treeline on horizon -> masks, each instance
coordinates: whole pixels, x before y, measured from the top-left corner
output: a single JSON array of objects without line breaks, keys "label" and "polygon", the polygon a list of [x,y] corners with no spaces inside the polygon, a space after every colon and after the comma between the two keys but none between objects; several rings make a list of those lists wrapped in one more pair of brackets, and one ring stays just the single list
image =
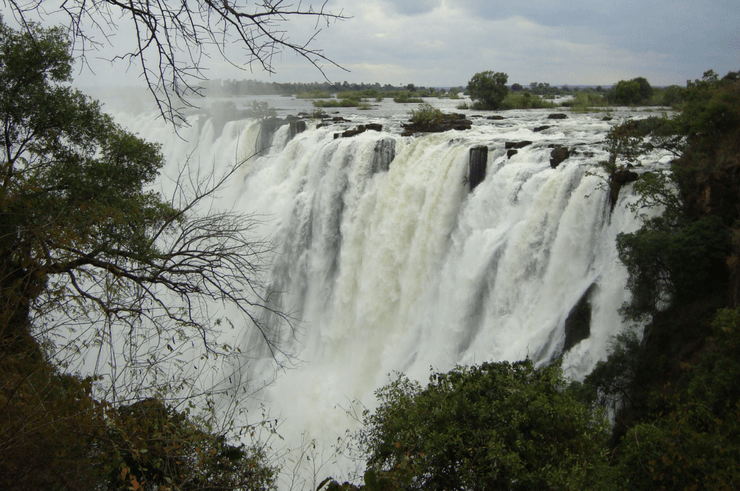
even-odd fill
[{"label": "treeline on horizon", "polygon": [[[317,107],[346,106],[362,106],[361,109],[369,109],[367,102],[374,100],[378,102],[385,98],[392,98],[399,103],[420,103],[422,98],[429,97],[459,99],[461,94],[470,95],[469,86],[439,87],[417,86],[413,84],[399,85],[372,83],[327,82],[293,83],[265,82],[253,80],[214,79],[203,81],[203,94],[212,97],[228,97],[266,95],[295,96],[304,99],[313,99]],[[652,86],[645,77],[637,77],[630,80],[621,80],[609,86],[574,86],[565,85],[559,86],[541,82],[533,82],[526,86],[516,82],[507,86],[509,98],[502,108],[510,109],[565,106],[575,110],[622,105],[664,106],[676,108],[684,102],[684,87],[676,85],[666,86]],[[552,98],[571,96],[568,100],[555,103]],[[469,108],[463,104],[458,109]]]}]

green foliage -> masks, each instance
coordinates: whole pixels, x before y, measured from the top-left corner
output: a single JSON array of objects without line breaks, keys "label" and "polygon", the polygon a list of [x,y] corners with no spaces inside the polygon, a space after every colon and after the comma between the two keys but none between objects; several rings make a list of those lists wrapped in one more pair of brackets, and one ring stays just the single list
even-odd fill
[{"label": "green foliage", "polygon": [[592,404],[597,403],[601,406],[608,407],[614,412],[628,405],[640,354],[640,339],[635,329],[629,329],[612,337],[609,348],[609,354],[606,360],[599,361],[593,370],[586,378],[581,386],[577,386],[580,393],[579,398],[586,403]]},{"label": "green foliage", "polygon": [[153,398],[117,408],[93,398],[93,379],[61,374],[47,363],[16,357],[2,357],[0,364],[0,436],[0,484],[4,490],[51,489],[88,490],[117,490],[132,489],[164,491],[168,490],[233,489],[256,491],[272,489],[275,470],[266,463],[264,450],[258,446],[231,445],[224,436],[210,431],[207,427]]},{"label": "green foliage", "polygon": [[583,489],[597,486],[604,471],[606,424],[603,418],[578,402],[566,386],[559,367],[553,366],[536,369],[529,360],[515,363],[486,363],[480,366],[458,367],[447,373],[432,373],[428,387],[423,387],[401,375],[377,392],[380,403],[374,414],[367,414],[361,442],[369,455],[367,467],[396,483],[388,489],[544,489]]},{"label": "green foliage", "polygon": [[61,374],[45,363],[24,355],[8,355],[4,353],[0,355],[0,487],[5,490],[58,489],[92,490],[105,479],[104,471],[92,463],[96,452],[88,436],[104,429],[97,425],[102,421],[102,408],[90,398],[93,381]]},{"label": "green foliage", "polygon": [[314,100],[312,104],[316,107],[320,108],[345,107],[357,107],[360,103],[360,99],[354,99],[347,98],[343,99]]},{"label": "green foliage", "polygon": [[[3,130],[2,185],[0,189],[0,291],[5,301],[0,306],[0,344],[28,330],[28,310],[34,300],[44,293],[50,276],[101,264],[114,271],[120,270],[129,261],[147,262],[156,259],[160,252],[149,234],[176,219],[177,212],[147,187],[156,177],[163,161],[157,145],[147,143],[118,127],[110,117],[102,113],[98,104],[68,86],[70,68],[69,44],[58,29],[43,30],[31,24],[28,32],[16,33],[0,21],[0,112]],[[83,288],[73,280],[74,289]]]},{"label": "green foliage", "polygon": [[527,109],[550,108],[558,107],[554,103],[547,101],[536,95],[533,95],[529,92],[512,93],[507,94],[505,98],[501,104],[500,108],[505,110],[514,109]]},{"label": "green foliage", "polygon": [[475,74],[468,83],[468,89],[471,98],[475,101],[480,101],[481,109],[500,109],[508,92],[508,88],[506,84],[508,80],[508,75],[502,72],[484,71]]},{"label": "green foliage", "polygon": [[609,99],[616,104],[628,105],[637,104],[644,104],[649,102],[653,92],[652,88],[648,81],[643,77],[638,77],[628,81],[622,80],[615,84],[608,95]]},{"label": "green foliage", "polygon": [[628,287],[632,294],[632,301],[624,307],[623,312],[629,318],[640,319],[654,314],[672,302],[681,302],[714,292],[725,284],[726,277],[724,260],[729,251],[729,241],[728,232],[718,216],[708,216],[682,226],[672,225],[666,217],[651,218],[638,232],[618,235],[617,246],[620,258],[629,272]]},{"label": "green foliage", "polygon": [[669,408],[654,420],[637,425],[630,430],[617,450],[619,461],[617,469],[628,488],[639,490],[665,489],[669,491],[692,489],[722,490],[737,489],[740,485],[740,469],[737,465],[740,455],[740,310],[720,310],[712,324],[713,336],[707,340],[707,348],[699,355],[696,364],[684,364],[685,373],[678,391],[665,397]]},{"label": "green foliage", "polygon": [[399,103],[407,104],[408,103],[423,103],[423,99],[420,98],[417,93],[413,93],[408,91],[403,91],[393,96],[394,102]]},{"label": "green foliage", "polygon": [[584,112],[590,110],[593,108],[602,108],[608,105],[607,102],[601,94],[597,92],[581,90],[575,93],[572,99],[561,104],[565,107],[569,107],[576,112]]},{"label": "green foliage", "polygon": [[423,126],[433,126],[441,121],[443,116],[443,112],[437,108],[428,103],[421,103],[417,109],[410,111],[410,120],[413,124]]},{"label": "green foliage", "polygon": [[251,118],[261,120],[259,121],[264,121],[271,118],[275,118],[277,116],[277,112],[275,108],[271,107],[268,102],[264,101],[250,101],[249,107],[247,113]]},{"label": "green foliage", "polygon": [[[194,178],[192,194],[181,186],[170,200],[150,190],[164,161],[159,148],[122,129],[93,101],[70,87],[71,47],[61,30],[28,25],[21,33],[8,28],[0,18],[0,111],[2,139],[0,202],[0,483],[4,489],[156,489],[202,489],[212,485],[217,488],[264,489],[272,486],[272,469],[264,465],[260,450],[230,445],[224,436],[159,402],[120,406],[155,392],[171,398],[200,396],[174,366],[181,353],[178,340],[192,351],[190,338],[202,338],[205,352],[215,356],[228,350],[212,344],[213,324],[203,299],[226,301],[247,315],[260,301],[243,293],[258,286],[255,256],[262,244],[247,240],[250,219],[228,214],[197,216],[194,212],[227,177],[210,186]],[[61,335],[71,357],[84,357],[93,346],[101,366],[116,365],[107,378],[85,378],[64,374],[52,341]],[[253,108],[269,113],[267,106],[257,105]]]},{"label": "green foliage", "polygon": [[296,99],[327,99],[331,97],[331,93],[328,91],[319,89],[315,89],[307,92],[300,92],[296,94]]},{"label": "green foliage", "polygon": [[274,488],[275,470],[264,463],[265,456],[262,447],[231,446],[223,436],[211,433],[205,428],[157,399],[146,399],[136,403],[118,408],[112,413],[107,422],[108,430],[104,438],[109,444],[101,447],[107,451],[102,457],[103,462],[109,462],[108,489],[116,490],[139,486],[143,490],[171,490],[236,489],[246,491],[260,491]]}]

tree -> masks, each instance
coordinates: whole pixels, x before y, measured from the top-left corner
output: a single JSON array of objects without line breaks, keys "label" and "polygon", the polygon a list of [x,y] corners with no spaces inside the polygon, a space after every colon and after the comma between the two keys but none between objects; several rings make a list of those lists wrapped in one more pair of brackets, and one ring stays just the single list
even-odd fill
[{"label": "tree", "polygon": [[146,399],[118,408],[107,421],[108,430],[99,448],[101,452],[100,465],[107,470],[107,487],[110,491],[146,485],[144,489],[190,491],[213,489],[249,491],[262,491],[274,488],[275,469],[265,464],[264,448],[229,444],[223,436],[211,433],[203,424],[198,424],[157,399]]},{"label": "tree", "polygon": [[[115,0],[100,0],[95,2],[75,1],[63,3],[60,9],[69,19],[67,30],[79,44],[83,60],[89,50],[111,52],[111,60],[139,64],[143,76],[163,115],[171,120],[184,119],[177,105],[190,104],[185,97],[199,93],[198,83],[204,79],[205,60],[215,51],[232,65],[246,70],[256,65],[269,72],[274,72],[273,59],[285,50],[298,54],[323,74],[323,62],[339,67],[320,50],[313,48],[311,43],[320,31],[320,25],[347,18],[341,13],[335,14],[326,9],[326,1],[317,9],[310,5],[287,3],[281,0],[263,0],[255,4],[206,0],[176,3],[141,0],[122,2]],[[9,2],[10,6],[27,31],[34,19],[43,18],[52,7],[42,0],[30,2]],[[292,41],[283,26],[286,22],[305,19],[313,23],[312,33],[307,40]],[[127,36],[133,35],[133,48],[123,48],[114,45],[113,40],[120,29]],[[237,56],[228,53],[236,46],[242,47]]]},{"label": "tree", "polygon": [[499,109],[508,92],[508,88],[506,85],[508,79],[508,75],[502,72],[484,71],[475,74],[468,83],[468,90],[472,99],[481,101],[480,103],[484,109]]},{"label": "tree", "polygon": [[617,83],[612,90],[612,96],[614,101],[620,104],[639,104],[649,101],[653,91],[651,86],[645,77],[638,77],[628,81],[622,80]]},{"label": "tree", "polygon": [[260,283],[261,257],[270,246],[249,236],[256,220],[231,213],[196,214],[228,176],[199,181],[185,173],[180,176],[176,194],[167,199],[149,189],[164,161],[158,148],[121,129],[93,101],[66,85],[71,70],[69,44],[60,28],[46,30],[29,24],[29,32],[17,33],[0,22],[0,117],[2,122],[0,208],[0,350],[9,353],[41,351],[35,341],[50,349],[56,341],[67,346],[67,353],[106,348],[108,352],[99,356],[103,365],[110,363],[113,380],[124,372],[121,366],[136,366],[137,380],[153,382],[162,361],[179,356],[180,347],[200,338],[204,357],[224,352],[214,342],[219,319],[213,318],[208,302],[226,303],[242,315],[240,320],[261,330],[272,350],[276,349],[264,320],[271,315],[288,319],[268,306]]},{"label": "tree", "polygon": [[736,463],[740,455],[740,418],[740,364],[738,354],[740,346],[740,310],[720,309],[712,324],[712,335],[707,341],[705,349],[683,364],[684,373],[678,383],[678,389],[672,395],[664,387],[652,396],[657,400],[663,400],[664,406],[657,416],[653,416],[631,428],[617,449],[618,460],[617,469],[626,487],[637,490],[663,489],[668,490],[702,489],[711,490],[737,489],[740,484],[740,472]]},{"label": "tree", "polygon": [[558,365],[536,369],[529,360],[515,363],[485,363],[479,366],[457,367],[448,373],[432,373],[428,387],[423,387],[401,375],[376,393],[381,403],[373,414],[367,414],[360,441],[368,454],[368,468],[396,488],[418,490],[426,489],[455,490],[596,489],[605,459],[606,422],[601,415],[580,404],[568,390]]},{"label": "tree", "polygon": [[634,81],[626,81],[622,80],[617,83],[614,88],[614,98],[617,103],[624,104],[636,104],[641,101],[640,86],[638,82]]},{"label": "tree", "polygon": [[639,89],[640,97],[641,101],[649,101],[651,96],[652,96],[653,90],[650,84],[646,78],[642,77],[638,77],[631,80],[637,82],[640,88]]},{"label": "tree", "polygon": [[[229,421],[195,422],[162,403],[159,410],[139,412],[133,422],[146,426],[146,432],[125,422],[126,408],[154,396],[181,403],[202,396],[189,383],[186,363],[229,353],[229,347],[216,343],[221,320],[212,313],[213,303],[228,304],[237,315],[228,322],[256,326],[274,350],[264,319],[268,316],[288,317],[268,307],[260,281],[260,258],[269,245],[250,237],[253,218],[227,213],[201,214],[202,209],[228,176],[199,178],[185,170],[176,180],[177,190],[169,199],[150,189],[164,161],[159,148],[122,129],[101,111],[98,104],[70,87],[71,49],[63,30],[28,24],[23,32],[12,31],[0,18],[0,298],[0,481],[5,489],[100,489],[113,454],[120,453],[137,431],[156,440],[156,430],[172,424],[189,455],[176,457],[188,465],[187,479],[215,481],[237,488],[229,475],[249,476],[258,454],[227,444]],[[195,448],[213,450],[212,460],[194,459]],[[96,376],[83,379],[61,371],[92,370]],[[268,482],[265,475],[253,475],[256,488]],[[140,457],[148,448],[136,447],[126,455]],[[86,354],[98,360],[96,365],[81,366]],[[236,459],[220,460],[224,451]],[[123,427],[116,437],[106,432]],[[181,357],[186,348],[191,358]],[[147,462],[149,470],[159,464]]]}]

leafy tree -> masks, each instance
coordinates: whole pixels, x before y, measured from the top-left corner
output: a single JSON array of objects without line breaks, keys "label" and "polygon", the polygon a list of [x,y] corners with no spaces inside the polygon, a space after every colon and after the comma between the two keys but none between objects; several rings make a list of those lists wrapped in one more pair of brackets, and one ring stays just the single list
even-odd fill
[{"label": "leafy tree", "polygon": [[702,489],[713,490],[737,489],[740,484],[740,473],[736,462],[740,459],[740,331],[740,311],[723,309],[719,311],[712,325],[713,334],[707,341],[707,348],[696,357],[696,361],[684,364],[685,373],[679,382],[677,391],[669,395],[661,394],[657,396],[666,399],[667,407],[658,417],[634,426],[625,437],[617,450],[619,461],[617,468],[627,488],[639,490],[663,489],[668,490]]},{"label": "leafy tree", "polygon": [[639,86],[640,101],[648,101],[652,95],[653,91],[652,87],[646,78],[642,77],[638,77],[631,80],[634,82],[637,82]]},{"label": "leafy tree", "polygon": [[615,102],[626,105],[631,104],[637,104],[641,101],[640,84],[635,80],[627,81],[621,80],[613,87]]},{"label": "leafy tree", "polygon": [[508,79],[508,75],[502,72],[484,71],[475,74],[468,83],[468,89],[471,99],[479,101],[482,108],[487,109],[499,109],[501,106],[508,92],[508,88],[506,85]]},{"label": "leafy tree", "polygon": [[376,393],[381,403],[374,413],[366,415],[365,428],[360,439],[369,456],[368,467],[392,489],[428,489],[451,490],[474,489],[509,490],[548,489],[584,489],[597,487],[604,464],[605,419],[578,402],[567,389],[559,366],[536,369],[529,360],[515,363],[485,363],[479,366],[457,367],[448,373],[432,373],[428,387],[423,387],[401,375]]},{"label": "leafy tree", "polygon": [[[4,489],[103,489],[105,482],[112,483],[110,465],[136,434],[146,435],[148,446],[164,425],[175,424],[171,443],[189,453],[178,456],[187,476],[168,475],[182,490],[194,483],[219,482],[222,487],[245,487],[245,481],[232,481],[238,474],[258,488],[269,486],[270,470],[259,464],[260,454],[227,444],[228,420],[219,433],[170,409],[140,413],[128,421],[124,405],[155,394],[176,399],[198,396],[175,363],[185,348],[204,357],[228,353],[228,348],[215,343],[220,321],[209,314],[209,301],[228,303],[242,314],[241,321],[262,328],[261,316],[272,312],[260,298],[259,259],[265,245],[248,237],[253,221],[248,217],[219,213],[199,215],[198,210],[228,176],[201,182],[184,172],[174,195],[168,199],[150,189],[164,161],[157,145],[147,143],[115,124],[94,101],[69,87],[72,57],[69,42],[61,28],[43,29],[30,23],[22,33],[12,30],[0,20],[0,116],[2,137],[0,163],[0,482]],[[60,372],[92,352],[97,356],[105,378],[81,378]],[[189,441],[214,454],[196,459]],[[146,448],[136,446],[122,461],[145,454]],[[147,469],[166,469],[157,462],[146,461]],[[132,480],[112,488],[135,487]],[[163,471],[156,476],[169,485]],[[184,187],[190,177],[193,189]]]},{"label": "leafy tree", "polygon": [[93,461],[97,451],[88,436],[105,430],[102,407],[91,398],[92,380],[61,374],[51,366],[25,356],[12,355],[0,351],[0,488],[10,491],[22,491],[34,489],[89,490],[96,489],[96,485],[105,481],[105,471]]},{"label": "leafy tree", "polygon": [[638,77],[628,81],[622,80],[615,84],[610,94],[613,101],[619,104],[639,104],[649,101],[653,91],[652,87],[644,77]]},{"label": "leafy tree", "polygon": [[264,463],[265,455],[261,447],[247,447],[243,445],[230,445],[223,436],[211,433],[208,428],[189,419],[186,414],[178,412],[157,399],[147,399],[115,409],[107,423],[108,430],[100,447],[102,454],[100,459],[108,472],[108,490],[116,490],[139,486],[143,489],[170,490],[237,489],[241,491],[260,491],[272,488],[274,483],[275,470]]},{"label": "leafy tree", "polygon": [[[180,348],[199,338],[205,355],[225,352],[214,343],[219,321],[209,314],[208,301],[231,303],[242,316],[241,321],[263,330],[266,339],[272,339],[264,327],[263,314],[274,313],[261,299],[259,260],[267,245],[250,237],[251,218],[227,213],[195,214],[201,203],[208,199],[228,176],[199,182],[191,175],[195,187],[189,191],[184,186],[185,173],[175,194],[169,199],[149,189],[164,161],[157,147],[118,127],[93,101],[66,85],[71,69],[68,42],[60,29],[47,30],[31,25],[21,34],[0,23],[0,116],[2,120],[0,218],[0,351],[11,353],[39,351],[36,340],[49,350],[59,341],[69,354],[80,353],[91,346],[105,349],[101,360],[118,368],[119,381],[128,367],[137,373],[135,380],[153,382],[160,372],[160,362],[179,356]],[[158,380],[165,387],[170,380]]]},{"label": "leafy tree", "polygon": [[259,491],[272,489],[275,471],[266,461],[263,446],[231,445],[224,434],[153,398],[120,407],[114,407],[93,397],[93,379],[63,374],[48,364],[0,355],[0,486],[5,490],[53,489],[66,490],[117,490],[132,489],[165,491],[169,490],[232,489]]}]

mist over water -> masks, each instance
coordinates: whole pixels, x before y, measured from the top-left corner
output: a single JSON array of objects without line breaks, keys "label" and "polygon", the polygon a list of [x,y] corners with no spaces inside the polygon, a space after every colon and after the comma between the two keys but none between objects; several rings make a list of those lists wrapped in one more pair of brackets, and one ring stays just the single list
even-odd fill
[{"label": "mist over water", "polygon": [[[375,405],[373,391],[388,382],[388,374],[398,370],[424,382],[432,369],[443,372],[458,364],[530,358],[542,365],[563,354],[564,324],[570,312],[586,293],[591,309],[591,335],[563,355],[563,368],[568,376],[580,380],[605,356],[610,337],[626,328],[617,311],[628,295],[625,290],[626,272],[616,256],[616,234],[635,230],[640,224],[626,206],[633,198],[630,185],[623,188],[618,203],[610,215],[605,175],[596,163],[608,157],[601,143],[611,125],[638,114],[615,112],[613,121],[602,121],[604,114],[568,114],[567,120],[547,120],[548,111],[508,111],[500,122],[477,117],[470,131],[401,137],[398,131],[410,108],[385,101],[373,111],[341,110],[350,122],[317,128],[318,121],[309,121],[307,130],[291,138],[287,125],[276,131],[269,149],[248,161],[220,194],[214,206],[258,215],[262,222],[256,233],[275,242],[265,283],[270,287],[272,305],[299,318],[294,330],[282,329],[273,340],[281,349],[279,369],[259,333],[246,328],[234,338],[244,354],[242,366],[232,379],[248,380],[256,387],[270,382],[252,402],[282,420],[280,431],[288,448],[314,438],[323,451],[357,425],[345,410]],[[206,115],[194,116],[177,137],[172,128],[148,115],[132,117],[121,114],[118,120],[148,139],[161,142],[168,164],[163,174],[172,176],[187,158],[205,172],[254,155],[260,128],[256,121],[228,121],[220,131]],[[467,183],[470,147],[488,146],[488,167],[485,180],[471,192]],[[368,131],[350,138],[334,138],[334,134],[367,122],[383,123],[383,132]],[[554,170],[549,164],[553,144],[570,147],[574,153]],[[278,98],[271,102],[284,113],[301,111],[306,102]],[[526,140],[533,142],[508,159],[504,144]],[[315,477],[341,476],[342,470],[327,464]],[[451,113],[457,101],[435,101],[430,102]],[[647,169],[661,164],[654,154],[644,162]],[[173,184],[163,177],[163,190]],[[534,132],[542,124],[551,128]]]}]

